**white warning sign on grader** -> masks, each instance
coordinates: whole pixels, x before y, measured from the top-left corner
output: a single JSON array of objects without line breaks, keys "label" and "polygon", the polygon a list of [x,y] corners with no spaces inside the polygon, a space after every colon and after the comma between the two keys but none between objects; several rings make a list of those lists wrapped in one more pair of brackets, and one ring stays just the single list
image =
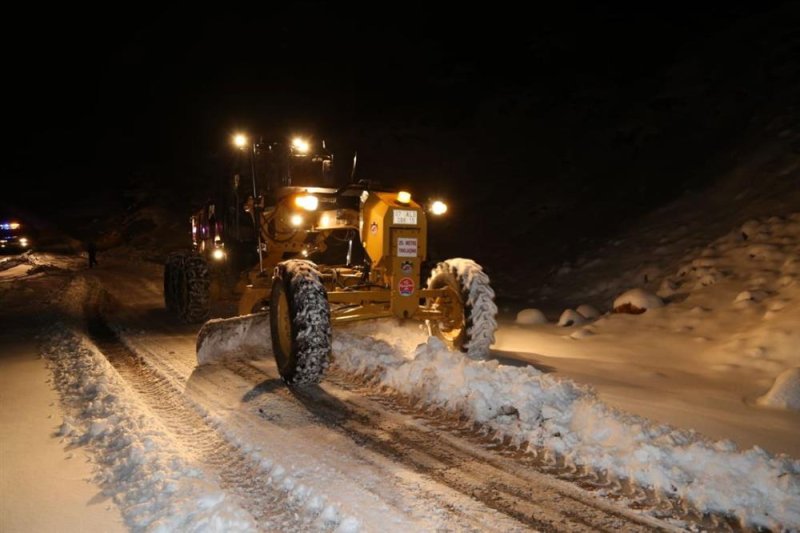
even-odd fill
[{"label": "white warning sign on grader", "polygon": [[398,238],[397,245],[397,257],[417,257],[418,246],[417,242],[417,238]]},{"label": "white warning sign on grader", "polygon": [[417,225],[417,211],[413,210],[409,210],[393,209],[393,224]]}]

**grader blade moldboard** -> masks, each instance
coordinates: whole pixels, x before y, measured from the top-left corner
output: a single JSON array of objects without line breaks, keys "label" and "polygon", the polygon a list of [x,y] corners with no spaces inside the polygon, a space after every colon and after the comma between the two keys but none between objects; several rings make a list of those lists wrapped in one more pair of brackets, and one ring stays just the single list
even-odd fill
[{"label": "grader blade moldboard", "polygon": [[269,349],[270,345],[269,313],[256,313],[223,319],[215,319],[205,322],[198,333],[196,348],[198,365],[216,362],[230,358],[240,358],[246,356],[254,356]]}]

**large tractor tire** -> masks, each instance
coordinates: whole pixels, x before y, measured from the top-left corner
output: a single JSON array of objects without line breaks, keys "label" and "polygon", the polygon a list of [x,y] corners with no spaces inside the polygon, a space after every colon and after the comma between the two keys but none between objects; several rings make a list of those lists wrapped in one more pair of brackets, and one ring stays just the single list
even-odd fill
[{"label": "large tractor tire", "polygon": [[443,311],[446,318],[441,320],[428,320],[429,333],[440,338],[453,348],[465,352],[471,359],[484,359],[488,357],[497,327],[496,317],[498,308],[494,302],[495,295],[490,285],[488,276],[478,264],[471,260],[457,258],[440,262],[432,271],[427,285],[429,289],[437,289],[448,288],[452,291],[449,298],[445,299],[434,298],[426,302],[426,306]]},{"label": "large tractor tire", "polygon": [[202,322],[208,319],[210,312],[210,278],[208,265],[203,257],[196,255],[186,255],[183,260],[176,274],[177,281],[176,302],[176,308],[179,318],[183,321],[190,324]]},{"label": "large tractor tire", "polygon": [[286,383],[292,385],[318,384],[329,364],[331,349],[331,321],[327,293],[314,263],[301,260],[289,260],[278,264],[273,281],[270,305],[270,326],[273,350],[279,373]]},{"label": "large tractor tire", "polygon": [[164,265],[164,281],[163,286],[165,307],[170,313],[177,314],[179,294],[180,273],[183,267],[183,262],[189,252],[181,251],[169,253]]}]

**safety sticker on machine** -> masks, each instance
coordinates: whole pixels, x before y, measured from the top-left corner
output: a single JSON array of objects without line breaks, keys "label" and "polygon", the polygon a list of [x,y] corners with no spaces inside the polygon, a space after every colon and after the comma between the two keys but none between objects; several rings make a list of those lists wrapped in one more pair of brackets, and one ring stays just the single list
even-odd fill
[{"label": "safety sticker on machine", "polygon": [[417,243],[417,238],[398,238],[397,247],[397,257],[417,257],[418,246]]},{"label": "safety sticker on machine", "polygon": [[398,290],[401,296],[409,296],[413,294],[415,286],[413,278],[406,277],[399,280],[398,285]]}]

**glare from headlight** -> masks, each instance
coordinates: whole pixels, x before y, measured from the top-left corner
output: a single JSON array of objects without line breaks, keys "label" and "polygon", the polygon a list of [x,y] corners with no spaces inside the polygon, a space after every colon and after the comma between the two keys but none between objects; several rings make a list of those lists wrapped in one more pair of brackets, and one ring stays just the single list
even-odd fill
[{"label": "glare from headlight", "polygon": [[225,254],[224,250],[217,248],[212,251],[212,255],[213,259],[218,260],[222,260],[225,258]]},{"label": "glare from headlight", "polygon": [[298,227],[302,225],[303,223],[303,218],[300,214],[295,214],[290,217],[290,221],[291,225]]},{"label": "glare from headlight", "polygon": [[309,142],[302,138],[297,137],[292,140],[292,147],[298,152],[303,154],[308,153],[310,147]]},{"label": "glare from headlight", "polygon": [[319,204],[319,201],[317,197],[313,195],[303,195],[295,198],[295,204],[300,207],[308,211],[313,211],[317,209]]},{"label": "glare from headlight", "polygon": [[435,200],[431,205],[430,210],[432,214],[437,215],[442,215],[447,212],[447,206],[443,201]]},{"label": "glare from headlight", "polygon": [[240,134],[236,134],[233,138],[234,145],[241,149],[245,147],[248,142],[248,138],[243,134],[239,133]]}]

